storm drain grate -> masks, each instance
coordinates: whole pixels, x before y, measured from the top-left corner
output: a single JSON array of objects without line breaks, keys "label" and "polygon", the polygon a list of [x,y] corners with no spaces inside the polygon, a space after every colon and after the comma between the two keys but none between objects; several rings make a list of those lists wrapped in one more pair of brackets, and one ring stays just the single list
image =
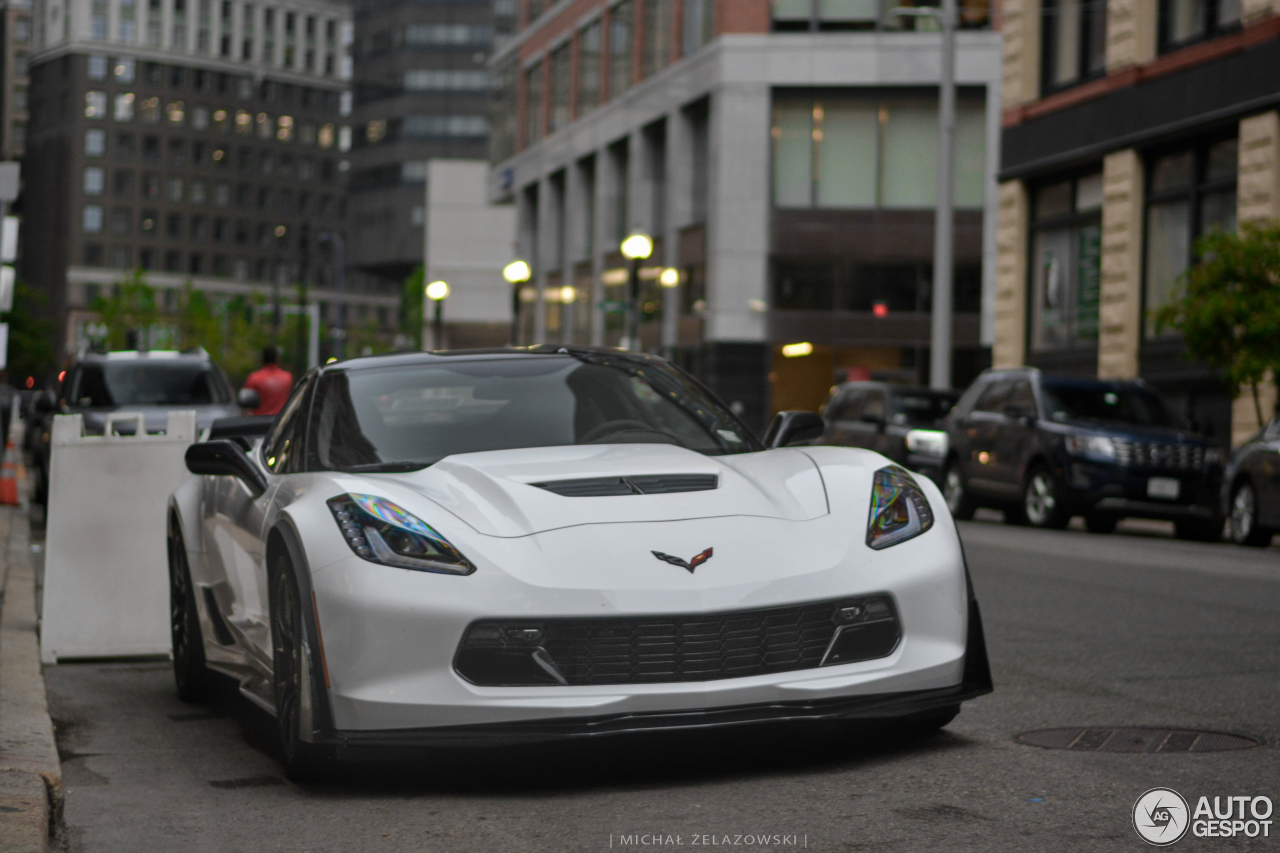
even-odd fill
[{"label": "storm drain grate", "polygon": [[1090,728],[1073,727],[1031,731],[1017,735],[1015,739],[1018,743],[1049,749],[1062,749],[1072,751],[1122,753],[1200,753],[1254,748],[1261,745],[1261,741],[1247,736],[1200,730],[1136,727]]}]

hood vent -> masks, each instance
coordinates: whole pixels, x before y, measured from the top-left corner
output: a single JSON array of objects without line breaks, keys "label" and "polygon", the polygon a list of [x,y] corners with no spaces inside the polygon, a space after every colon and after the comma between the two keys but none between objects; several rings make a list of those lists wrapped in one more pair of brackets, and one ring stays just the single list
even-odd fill
[{"label": "hood vent", "polygon": [[665,475],[647,475],[624,477],[599,477],[534,483],[530,485],[567,497],[592,497],[660,494],[712,490],[718,488],[718,476],[714,474],[669,474]]}]

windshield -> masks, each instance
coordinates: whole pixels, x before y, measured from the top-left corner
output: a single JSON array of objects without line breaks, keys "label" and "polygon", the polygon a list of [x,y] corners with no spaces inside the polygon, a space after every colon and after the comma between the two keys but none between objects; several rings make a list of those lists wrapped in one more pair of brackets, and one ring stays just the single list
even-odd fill
[{"label": "windshield", "polygon": [[718,402],[680,373],[660,365],[606,355],[592,354],[467,361],[336,372],[322,377],[312,411],[310,450],[313,468],[347,470],[403,470],[424,467],[452,454],[519,448],[585,444],[668,443],[711,455],[761,450],[756,438]]},{"label": "windshield", "polygon": [[80,368],[69,398],[70,404],[81,407],[107,407],[133,405],[191,405],[224,404],[230,402],[230,390],[214,366],[206,362],[192,361],[137,361],[85,363]]},{"label": "windshield", "polygon": [[1046,380],[1042,384],[1047,416],[1055,421],[1088,420],[1115,422],[1152,426],[1175,426],[1161,398],[1155,394],[1141,387],[1090,383],[1069,383]]},{"label": "windshield", "polygon": [[893,412],[891,419],[894,424],[904,425],[921,428],[929,428],[938,426],[940,421],[947,415],[956,402],[958,395],[945,394],[905,393],[898,392],[891,397]]}]

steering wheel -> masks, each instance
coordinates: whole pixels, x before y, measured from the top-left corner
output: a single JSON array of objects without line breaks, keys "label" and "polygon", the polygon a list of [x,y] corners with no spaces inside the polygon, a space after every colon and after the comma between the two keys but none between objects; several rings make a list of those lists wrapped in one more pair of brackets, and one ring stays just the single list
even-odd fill
[{"label": "steering wheel", "polygon": [[642,432],[660,435],[669,440],[674,441],[676,437],[665,431],[650,426],[640,421],[632,419],[605,422],[590,430],[577,440],[582,444],[591,443],[600,438],[614,433],[625,432]]}]

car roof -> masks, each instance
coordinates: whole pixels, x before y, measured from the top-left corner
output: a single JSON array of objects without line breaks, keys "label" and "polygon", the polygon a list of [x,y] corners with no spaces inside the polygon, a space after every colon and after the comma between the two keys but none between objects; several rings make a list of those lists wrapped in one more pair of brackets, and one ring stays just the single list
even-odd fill
[{"label": "car roof", "polygon": [[651,364],[668,364],[666,359],[645,353],[614,348],[572,345],[551,345],[546,344],[527,347],[437,351],[414,351],[356,357],[324,366],[321,372],[356,370],[413,365],[442,364],[460,361],[491,361],[552,356],[604,356]]},{"label": "car roof", "polygon": [[88,353],[77,360],[81,363],[101,363],[134,361],[181,362],[210,362],[211,358],[207,352],[200,350],[181,352],[174,350],[151,350],[147,351],[125,350],[100,353]]},{"label": "car roof", "polygon": [[843,391],[850,390],[881,390],[895,394],[907,393],[914,394],[923,394],[933,396],[941,396],[958,397],[961,392],[950,389],[934,389],[926,386],[912,385],[907,385],[871,380],[855,380],[840,384],[839,389]]}]

